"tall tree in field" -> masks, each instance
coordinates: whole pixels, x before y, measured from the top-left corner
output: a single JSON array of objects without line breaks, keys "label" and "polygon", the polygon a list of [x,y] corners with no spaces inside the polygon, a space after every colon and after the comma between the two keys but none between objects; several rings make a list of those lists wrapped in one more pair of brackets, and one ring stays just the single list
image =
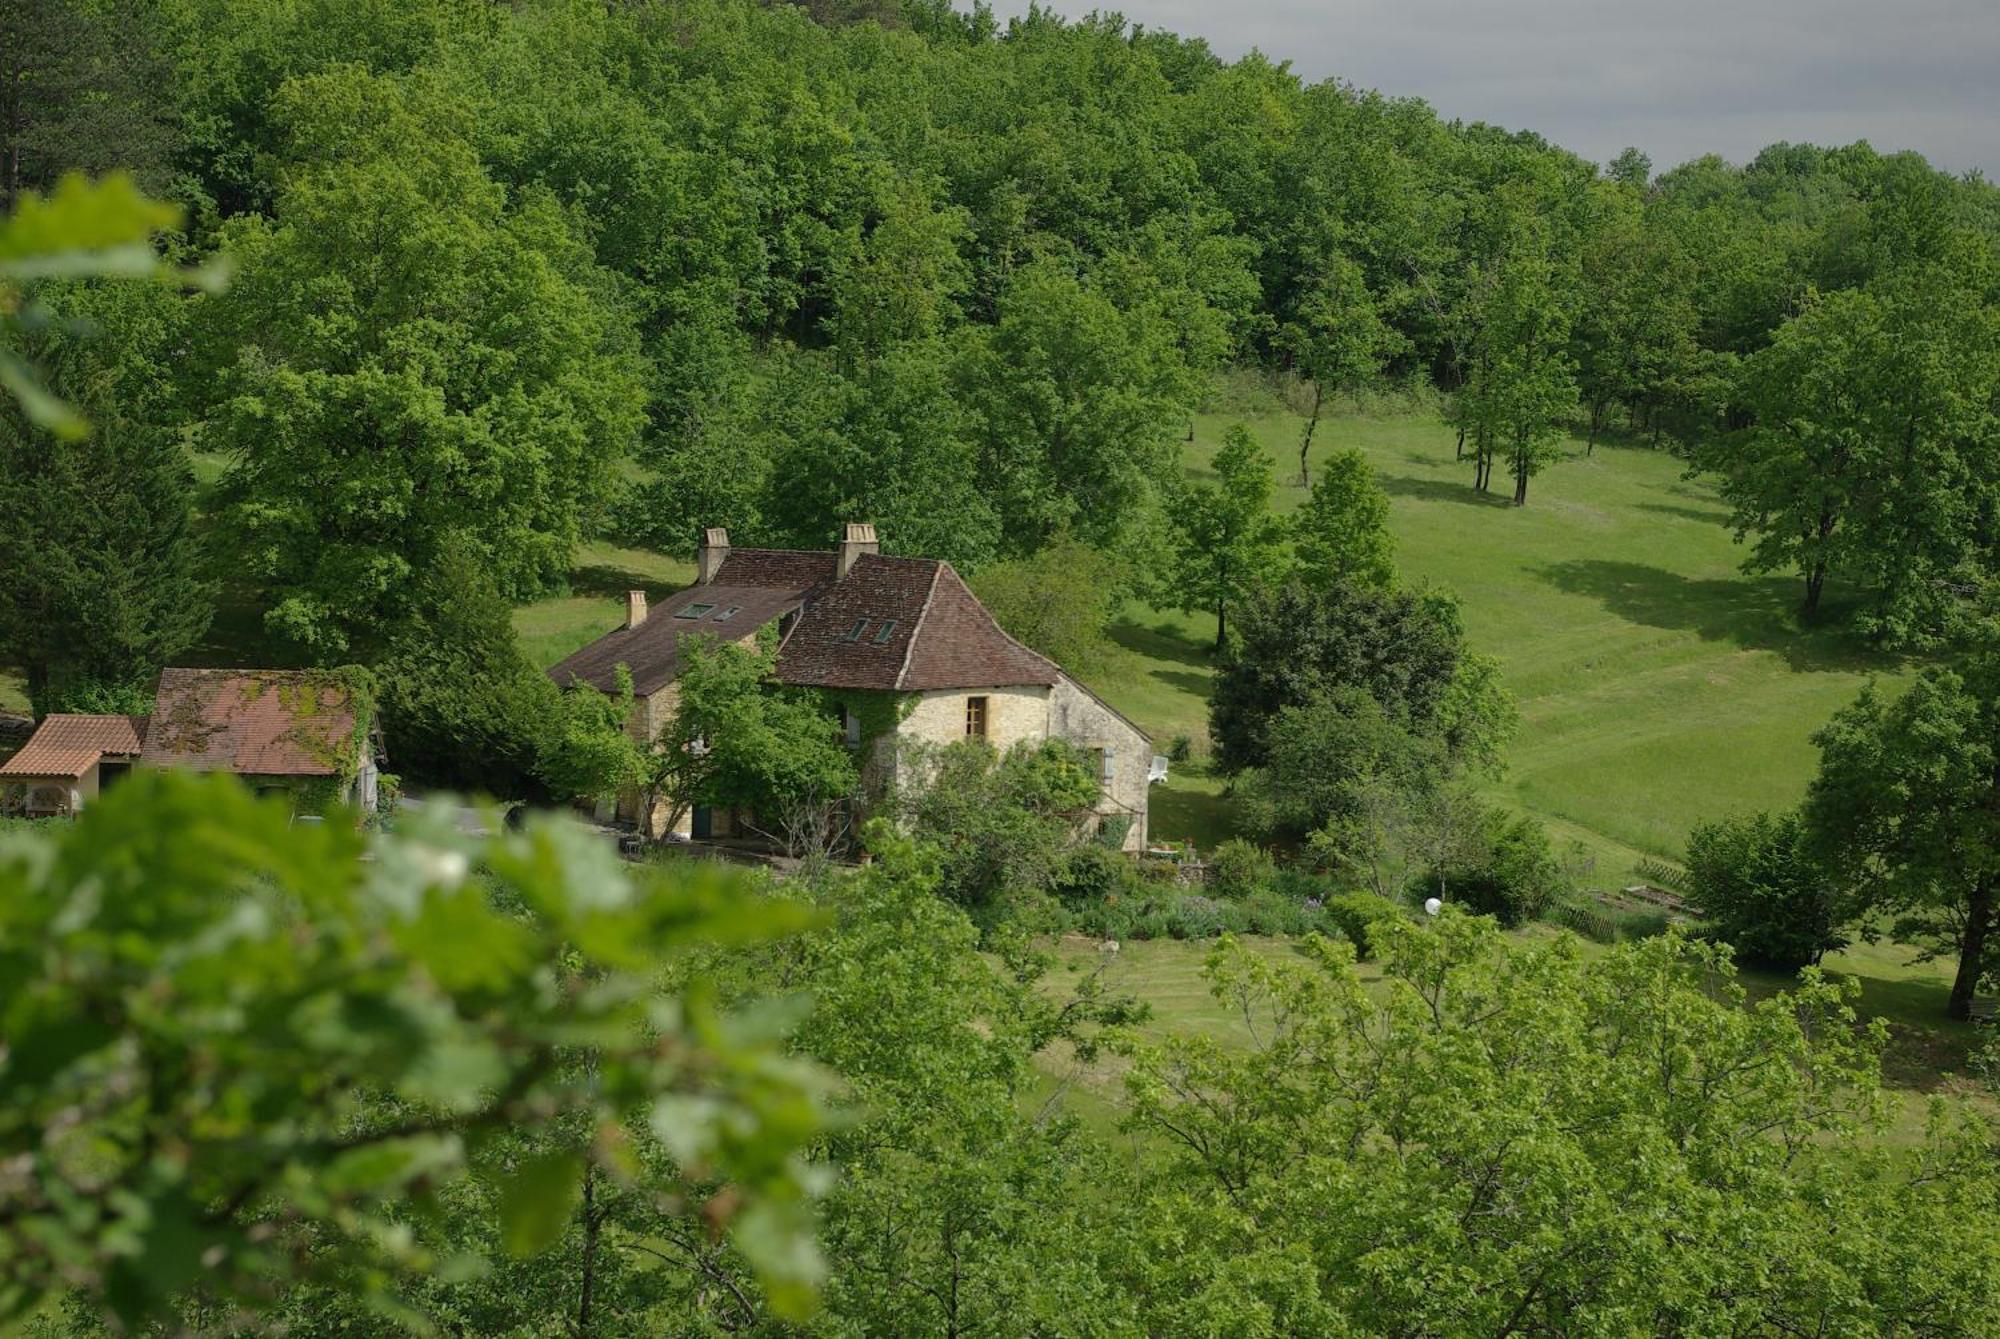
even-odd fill
[{"label": "tall tree in field", "polygon": [[1273,723],[1285,708],[1306,706],[1347,687],[1362,687],[1396,721],[1457,751],[1482,751],[1474,740],[1505,729],[1510,710],[1486,661],[1467,650],[1458,606],[1448,597],[1429,592],[1390,591],[1350,581],[1317,590],[1295,579],[1262,591],[1242,607],[1237,622],[1238,636],[1217,675],[1211,699],[1210,728],[1221,769],[1231,775],[1266,762]]},{"label": "tall tree in field", "polygon": [[1871,684],[1815,736],[1822,762],[1805,804],[1806,819],[1826,868],[1848,872],[1861,910],[1886,914],[1896,937],[1958,960],[1947,1011],[1955,1019],[1968,1018],[1974,995],[1994,970],[1994,933],[2000,926],[2000,653],[1988,647],[1970,658],[1961,671],[1927,668],[1904,694],[1891,700]]},{"label": "tall tree in field", "polygon": [[1177,335],[1181,325],[1134,295],[1112,292],[1113,283],[1087,281],[1049,261],[1023,267],[1000,296],[996,323],[970,344],[960,361],[958,381],[980,424],[979,482],[998,514],[1008,518],[1007,551],[1027,554],[1064,529],[1100,548],[1116,552],[1157,500],[1157,484],[1176,460],[1174,436],[1200,388]]},{"label": "tall tree in field", "polygon": [[1744,364],[1736,395],[1753,420],[1748,428],[1696,457],[1717,473],[1739,538],[1757,536],[1746,566],[1754,572],[1793,567],[1804,579],[1803,614],[1816,614],[1828,578],[1838,572],[1873,592],[1874,601],[1861,620],[1867,630],[1891,642],[1924,643],[1948,624],[1960,594],[1975,584],[1982,529],[1996,487],[1988,462],[2000,438],[1994,395],[2000,386],[2000,315],[1961,277],[1942,266],[1923,266],[1888,276],[1867,288],[1817,298]]},{"label": "tall tree in field", "polygon": [[1593,221],[1584,241],[1579,271],[1580,287],[1570,341],[1588,424],[1586,451],[1591,451],[1614,403],[1626,406],[1635,426],[1650,423],[1658,436],[1662,408],[1685,397],[1696,381],[1702,358],[1696,340],[1695,267],[1675,234],[1647,216],[1637,192],[1601,182],[1592,195]]},{"label": "tall tree in field", "polygon": [[[1567,348],[1569,317],[1552,266],[1546,257],[1529,252],[1505,260],[1482,333],[1494,348],[1484,373],[1483,395],[1490,400],[1494,424],[1514,484],[1513,505],[1525,505],[1531,477],[1559,457],[1558,439],[1577,399]],[[1486,469],[1490,480],[1491,452]]]},{"label": "tall tree in field", "polygon": [[1171,591],[1184,612],[1213,612],[1217,619],[1216,650],[1224,648],[1230,608],[1278,569],[1282,526],[1269,512],[1273,483],[1271,457],[1241,424],[1228,429],[1214,460],[1215,482],[1200,481],[1184,485],[1169,501],[1174,550]]},{"label": "tall tree in field", "polygon": [[1720,494],[1730,505],[1738,541],[1757,535],[1744,568],[1759,572],[1791,567],[1803,577],[1802,613],[1808,618],[1817,613],[1828,576],[1842,566],[1856,541],[1854,520],[1871,454],[1863,425],[1862,386],[1855,377],[1880,329],[1879,305],[1866,293],[1848,291],[1823,298],[1779,331],[1769,346],[1744,363],[1737,393],[1754,423],[1729,441],[1705,448],[1696,458],[1718,472]]},{"label": "tall tree in field", "polygon": [[1375,375],[1392,341],[1382,322],[1360,266],[1343,255],[1332,253],[1312,281],[1280,335],[1280,344],[1291,357],[1294,370],[1309,382],[1313,391],[1311,405],[1299,444],[1299,486],[1310,485],[1309,457],[1326,394]]},{"label": "tall tree in field", "polygon": [[471,546],[510,600],[543,590],[566,576],[573,547],[603,501],[609,465],[636,437],[645,395],[625,325],[562,209],[531,187],[511,203],[458,133],[462,110],[397,82],[348,70],[288,84],[279,101],[298,152],[311,156],[288,173],[275,221],[243,216],[226,233],[241,268],[231,291],[206,314],[224,367],[207,442],[232,454],[222,496],[249,575],[269,589],[268,628],[324,661],[373,644],[403,618],[412,576],[457,540]]},{"label": "tall tree in field", "polygon": [[1362,453],[1351,449],[1335,453],[1327,462],[1309,497],[1292,522],[1299,573],[1309,585],[1320,589],[1345,580],[1384,589],[1394,585],[1393,540],[1387,529],[1389,502]]},{"label": "tall tree in field", "polygon": [[1989,254],[1973,254],[1963,266],[1947,263],[1913,266],[1880,278],[1871,286],[1882,311],[1881,341],[1857,372],[1866,398],[1866,428],[1875,462],[1865,497],[1863,573],[1875,596],[1856,621],[1864,631],[1890,644],[1929,645],[1958,621],[1966,595],[1989,576],[1993,509],[2000,498],[2000,477],[1991,464],[2000,450],[2000,304],[1993,299],[1995,267]]}]

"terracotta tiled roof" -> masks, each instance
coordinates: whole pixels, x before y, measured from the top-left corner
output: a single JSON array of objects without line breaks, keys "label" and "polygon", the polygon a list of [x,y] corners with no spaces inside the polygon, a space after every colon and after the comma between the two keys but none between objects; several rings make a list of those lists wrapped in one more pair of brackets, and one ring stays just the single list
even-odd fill
[{"label": "terracotta tiled roof", "polygon": [[128,715],[51,714],[42,721],[34,736],[35,740],[58,744],[94,747],[106,754],[133,757],[141,754],[149,717]]},{"label": "terracotta tiled roof", "polygon": [[[717,584],[691,586],[656,604],[637,628],[618,628],[570,655],[548,671],[563,687],[579,681],[607,693],[616,692],[616,667],[623,663],[631,671],[636,695],[648,696],[679,675],[681,642],[688,636],[705,634],[729,640],[742,638],[800,604],[804,590]],[[713,606],[696,617],[680,617],[704,605]],[[737,611],[719,622],[716,615]]]},{"label": "terracotta tiled roof", "polygon": [[847,576],[811,597],[800,620],[782,645],[777,667],[780,680],[798,685],[911,691],[1055,683],[1060,672],[1055,665],[1007,636],[948,564],[935,560],[861,555]]},{"label": "terracotta tiled roof", "polygon": [[102,758],[102,750],[78,745],[39,745],[32,740],[4,764],[0,764],[0,777],[57,778],[79,778]]},{"label": "terracotta tiled roof", "polygon": [[720,586],[755,586],[797,591],[803,591],[833,580],[837,569],[837,556],[829,551],[776,550],[732,548],[725,557],[711,585]]},{"label": "terracotta tiled roof", "polygon": [[577,680],[607,692],[615,690],[615,667],[622,662],[632,671],[635,693],[647,697],[679,674],[681,638],[693,631],[722,632],[710,619],[678,620],[672,615],[695,603],[742,607],[727,626],[738,637],[795,609],[802,611],[780,645],[776,676],[783,682],[802,686],[907,691],[1056,684],[1060,667],[1007,636],[950,565],[939,560],[862,553],[844,578],[835,579],[837,556],[831,552],[731,549],[710,585],[695,585],[668,598],[636,629],[617,629],[559,662],[549,673],[563,685]]},{"label": "terracotta tiled roof", "polygon": [[912,650],[910,660],[897,687],[914,691],[971,687],[1055,684],[1062,675],[1058,665],[1008,636],[949,564],[943,564]]},{"label": "terracotta tiled roof", "polygon": [[337,776],[348,752],[355,747],[356,718],[348,690],[334,678],[309,671],[169,669],[162,674],[142,756],[145,763],[264,776]]},{"label": "terracotta tiled roof", "polygon": [[147,716],[52,714],[44,719],[18,753],[0,767],[0,776],[80,777],[104,755],[130,759],[140,754],[146,730]]}]

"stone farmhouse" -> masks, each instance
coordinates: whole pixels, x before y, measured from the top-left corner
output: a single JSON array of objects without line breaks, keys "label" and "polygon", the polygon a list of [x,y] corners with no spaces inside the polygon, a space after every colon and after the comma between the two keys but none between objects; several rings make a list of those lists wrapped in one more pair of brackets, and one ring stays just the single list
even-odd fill
[{"label": "stone farmhouse", "polygon": [[262,793],[288,793],[299,812],[317,813],[339,802],[367,810],[376,805],[379,773],[371,719],[351,688],[336,675],[314,671],[167,668],[162,673],[149,715],[49,714],[15,755],[0,764],[0,812],[39,817],[75,814],[139,765],[233,772]]},{"label": "stone farmhouse", "polygon": [[[1101,777],[1095,821],[1133,851],[1145,844],[1152,751],[1150,737],[1055,664],[1006,634],[948,562],[882,555],[873,526],[849,523],[831,552],[732,548],[725,529],[708,528],[697,553],[697,582],[649,610],[644,592],[630,592],[623,625],[551,667],[556,682],[616,692],[618,666],[630,671],[636,702],[630,729],[642,741],[656,738],[675,708],[682,645],[694,636],[749,644],[768,626],[779,640],[775,674],[781,683],[823,691],[851,748],[866,751],[861,767],[865,789],[877,795],[890,781],[908,776],[913,739],[943,745],[974,736],[1001,750],[1058,737],[1090,753]],[[673,831],[699,840],[741,834],[750,816],[699,808],[678,818]],[[619,817],[639,821],[654,837],[666,835],[669,813],[638,814],[638,796],[619,801]],[[867,722],[888,722],[863,739]]]}]

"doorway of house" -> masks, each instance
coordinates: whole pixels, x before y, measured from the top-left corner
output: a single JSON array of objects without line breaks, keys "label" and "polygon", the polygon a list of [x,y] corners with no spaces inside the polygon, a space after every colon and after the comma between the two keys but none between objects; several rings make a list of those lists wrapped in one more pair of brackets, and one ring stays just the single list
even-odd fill
[{"label": "doorway of house", "polygon": [[711,808],[706,806],[694,806],[691,816],[691,834],[694,839],[706,840],[711,838],[713,829],[713,817]]}]

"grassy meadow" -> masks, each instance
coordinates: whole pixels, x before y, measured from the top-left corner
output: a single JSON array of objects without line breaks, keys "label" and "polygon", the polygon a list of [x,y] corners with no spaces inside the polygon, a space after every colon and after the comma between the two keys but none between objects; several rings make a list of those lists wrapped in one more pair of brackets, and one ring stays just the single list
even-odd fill
[{"label": "grassy meadow", "polygon": [[[1678,857],[1687,829],[1698,820],[1796,803],[1817,761],[1809,736],[1873,674],[1894,673],[1896,665],[1836,631],[1799,628],[1794,581],[1741,573],[1742,551],[1722,523],[1726,514],[1705,482],[1683,480],[1680,461],[1644,447],[1568,444],[1568,456],[1533,480],[1526,508],[1470,489],[1471,465],[1454,462],[1454,434],[1433,417],[1349,415],[1321,421],[1313,455],[1359,447],[1390,497],[1399,564],[1406,579],[1442,586],[1460,596],[1472,645],[1498,659],[1523,721],[1495,795],[1545,819],[1559,837],[1582,842],[1596,856],[1598,883],[1629,882],[1632,864],[1646,856]],[[1162,737],[1199,730],[1212,618],[1142,615],[1119,628],[1119,641],[1133,655],[1102,691]],[[1243,421],[1276,458],[1276,509],[1289,513],[1305,495],[1295,484],[1300,418],[1269,412],[1256,418],[1202,417],[1188,450],[1190,469],[1201,474],[1228,424]]]}]

